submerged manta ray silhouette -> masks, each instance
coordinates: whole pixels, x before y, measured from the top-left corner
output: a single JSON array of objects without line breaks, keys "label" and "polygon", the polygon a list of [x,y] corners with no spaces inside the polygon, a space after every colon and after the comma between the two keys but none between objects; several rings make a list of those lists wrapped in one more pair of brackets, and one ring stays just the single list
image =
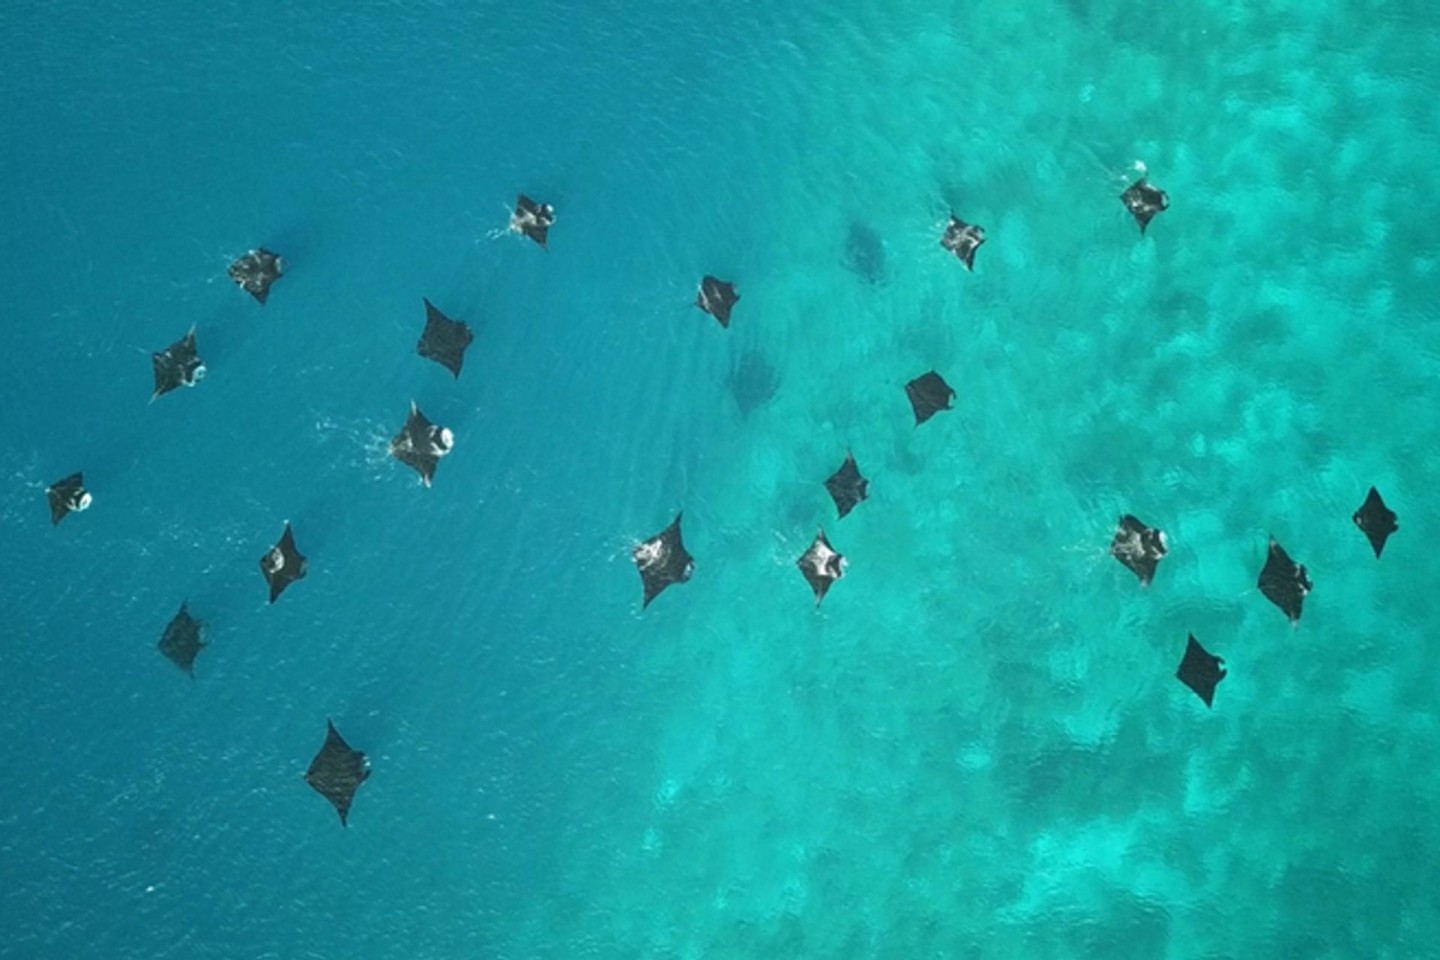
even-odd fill
[{"label": "submerged manta ray silhouette", "polygon": [[734,363],[726,381],[742,416],[747,417],[752,412],[768,403],[776,391],[778,382],[775,370],[763,354],[756,350],[746,350]]},{"label": "submerged manta ray silhouette", "polygon": [[188,602],[182,602],[179,610],[168,623],[157,645],[158,651],[193,679],[195,658],[206,644],[203,638],[203,623],[188,613]]},{"label": "submerged manta ray silhouette", "polygon": [[859,221],[851,221],[846,237],[844,263],[848,269],[867,282],[873,284],[883,283],[886,278],[886,257],[884,243],[881,237],[867,225]]}]

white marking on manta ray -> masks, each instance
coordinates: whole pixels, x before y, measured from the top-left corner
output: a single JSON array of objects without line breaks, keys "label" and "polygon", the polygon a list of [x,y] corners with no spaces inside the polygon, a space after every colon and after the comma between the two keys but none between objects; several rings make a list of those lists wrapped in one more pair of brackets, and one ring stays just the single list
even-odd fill
[{"label": "white marking on manta ray", "polygon": [[658,539],[641,544],[634,549],[634,559],[643,569],[648,569],[663,560],[665,551],[663,542]]}]

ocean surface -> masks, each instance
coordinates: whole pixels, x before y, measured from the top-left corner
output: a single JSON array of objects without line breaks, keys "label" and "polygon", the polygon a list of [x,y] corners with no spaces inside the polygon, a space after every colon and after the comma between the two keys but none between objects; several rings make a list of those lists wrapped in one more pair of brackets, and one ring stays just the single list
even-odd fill
[{"label": "ocean surface", "polygon": [[[1440,957],[1440,711],[1437,688],[1440,323],[1440,11],[1416,0],[867,2],[374,0],[277,5],[20,1],[0,7],[0,278],[6,291],[0,359],[0,959],[456,960],[891,958],[898,960],[1371,960]],[[344,827],[302,777],[330,718],[373,766]],[[681,512],[696,573],[645,608],[630,550]],[[458,438],[429,489],[386,452],[412,401]],[[1255,587],[1271,534],[1308,570],[1315,586],[1295,627]],[[1165,530],[1171,548],[1148,590],[1107,552],[1122,512]],[[415,354],[426,298],[476,331],[460,379]],[[151,403],[150,357],[194,325],[208,377]],[[310,572],[271,606],[257,564],[289,520]],[[229,261],[263,245],[289,264],[263,308],[226,279]],[[821,526],[849,566],[818,608],[794,562]],[[192,680],[155,649],[182,600],[207,628]],[[1174,674],[1191,633],[1229,668],[1209,710]],[[957,389],[955,407],[916,427],[903,384],[933,369]],[[1118,198],[1139,162],[1172,203],[1142,234]],[[1373,483],[1400,518],[1380,560],[1350,518]],[[548,253],[504,228],[518,192],[556,206]],[[822,483],[853,450],[871,498],[840,521]],[[693,306],[702,274],[733,281],[742,296],[727,330]],[[937,243],[952,210],[988,234],[970,273]],[[81,470],[95,505],[52,526],[45,486]]]}]

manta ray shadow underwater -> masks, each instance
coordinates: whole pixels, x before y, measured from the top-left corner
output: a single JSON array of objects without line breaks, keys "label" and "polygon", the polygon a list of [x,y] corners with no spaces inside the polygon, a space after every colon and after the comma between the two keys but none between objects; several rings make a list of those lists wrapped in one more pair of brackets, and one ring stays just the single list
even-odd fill
[{"label": "manta ray shadow underwater", "polygon": [[775,369],[760,351],[751,349],[743,352],[733,360],[726,381],[742,417],[747,418],[755,410],[767,404],[774,396],[778,386],[778,377]]},{"label": "manta ray shadow underwater", "polygon": [[873,284],[883,284],[886,280],[886,254],[883,240],[872,228],[859,220],[851,220],[847,234],[843,262],[848,269],[867,282]]}]

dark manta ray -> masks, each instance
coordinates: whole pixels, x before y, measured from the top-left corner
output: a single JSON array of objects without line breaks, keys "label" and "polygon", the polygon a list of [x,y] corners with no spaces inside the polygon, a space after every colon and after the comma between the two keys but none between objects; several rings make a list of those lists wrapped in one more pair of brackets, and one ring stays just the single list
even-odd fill
[{"label": "dark manta ray", "polygon": [[510,218],[509,229],[513,232],[519,232],[531,239],[544,249],[548,250],[548,229],[556,221],[553,207],[548,204],[538,204],[523,194],[517,196],[515,209]]},{"label": "dark manta ray", "polygon": [[427,298],[422,298],[426,311],[426,325],[417,344],[417,353],[421,356],[430,359],[451,371],[456,379],[460,375],[466,350],[475,337],[469,327],[463,322],[452,320],[435,307]]},{"label": "dark manta ray", "polygon": [[46,491],[52,517],[52,524],[57,524],[67,515],[72,512],[80,512],[90,508],[93,496],[83,487],[83,472],[77,472],[51,485]]},{"label": "dark manta ray", "polygon": [[1168,547],[1164,532],[1159,529],[1148,527],[1132,515],[1127,514],[1120,517],[1118,528],[1111,545],[1111,555],[1137,575],[1143,585],[1148,586],[1153,578],[1159,560],[1166,555]]},{"label": "dark manta ray", "polygon": [[1217,685],[1227,674],[1227,670],[1222,666],[1224,659],[1206,651],[1191,634],[1188,638],[1186,650],[1176,673],[1177,678],[1199,696],[1208,707],[1212,706],[1213,697]]},{"label": "dark manta ray", "polygon": [[702,279],[695,303],[701,309],[715,318],[723,328],[728,328],[732,308],[740,298],[733,283],[722,281],[712,276],[706,275]]},{"label": "dark manta ray", "polygon": [[976,251],[985,241],[985,232],[981,227],[965,223],[952,213],[948,224],[940,242],[945,249],[953,253],[969,270],[973,270],[973,262]]},{"label": "dark manta ray", "polygon": [[774,368],[759,351],[751,350],[744,352],[734,365],[727,379],[727,383],[743,417],[767,403],[776,393],[777,377]]},{"label": "dark manta ray", "polygon": [[189,614],[187,603],[182,602],[181,607],[166,627],[158,644],[159,651],[179,668],[193,678],[194,674],[193,665],[198,654],[206,644],[203,638],[203,623]]},{"label": "dark manta ray", "polygon": [[1298,623],[1304,598],[1313,588],[1305,567],[1294,562],[1272,535],[1269,539],[1268,557],[1259,577],[1258,586],[1262,593],[1286,614],[1293,623]]},{"label": "dark manta ray", "polygon": [[194,326],[183,338],[161,351],[151,354],[155,385],[152,400],[183,386],[193,388],[205,375],[207,369],[196,353],[196,338]]},{"label": "dark manta ray", "polygon": [[922,375],[907,383],[905,389],[914,411],[917,426],[923,423],[939,411],[951,409],[951,401],[957,394],[937,372],[932,371]]},{"label": "dark manta ray", "polygon": [[642,609],[671,584],[687,582],[693,574],[694,561],[683,545],[681,534],[682,510],[665,530],[635,547],[631,555],[641,575],[644,593]]},{"label": "dark manta ray", "polygon": [[370,775],[370,767],[365,754],[350,747],[340,735],[331,721],[327,719],[327,735],[324,743],[311,762],[305,776],[305,781],[333,805],[343,826],[348,826],[348,814],[355,794],[360,786]]},{"label": "dark manta ray", "polygon": [[451,429],[438,426],[429,421],[412,401],[406,424],[390,443],[390,452],[397,460],[417,470],[425,487],[430,486],[439,461],[453,449],[454,437]]},{"label": "dark manta ray", "polygon": [[1352,518],[1357,527],[1363,532],[1371,544],[1377,559],[1381,556],[1382,551],[1390,535],[1398,530],[1397,515],[1386,506],[1376,488],[1372,486],[1362,506],[1354,513]]},{"label": "dark manta ray", "polygon": [[269,588],[269,602],[273,604],[283,591],[291,584],[306,576],[307,560],[296,547],[291,526],[287,520],[282,536],[276,545],[260,559],[259,564]]},{"label": "dark manta ray", "polygon": [[834,501],[838,511],[838,519],[843,518],[860,502],[868,497],[868,480],[861,475],[852,452],[847,454],[846,461],[825,481],[825,486]]},{"label": "dark manta ray", "polygon": [[285,268],[284,259],[261,247],[248,252],[234,261],[228,269],[228,275],[239,287],[249,293],[262,305],[266,303],[270,289],[274,282],[282,276]]},{"label": "dark manta ray", "polygon": [[811,545],[797,561],[797,565],[814,592],[816,606],[818,607],[832,583],[844,576],[847,564],[845,558],[833,549],[821,528]]},{"label": "dark manta ray", "polygon": [[1122,202],[1135,218],[1143,235],[1149,222],[1160,212],[1166,210],[1169,204],[1168,195],[1163,191],[1149,184],[1143,176],[1128,187],[1121,195]]}]

